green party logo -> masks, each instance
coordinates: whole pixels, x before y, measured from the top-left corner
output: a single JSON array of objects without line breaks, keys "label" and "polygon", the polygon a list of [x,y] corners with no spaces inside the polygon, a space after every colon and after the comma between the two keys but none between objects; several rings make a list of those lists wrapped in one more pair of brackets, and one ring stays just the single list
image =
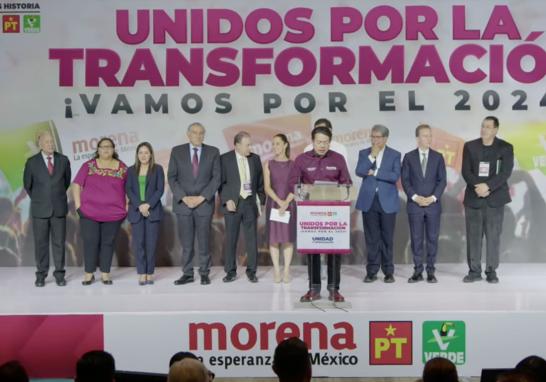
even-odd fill
[{"label": "green party logo", "polygon": [[530,122],[516,125],[508,125],[506,133],[502,134],[502,138],[513,144],[514,148],[514,152],[519,168],[527,171],[538,170],[546,175],[546,122]]},{"label": "green party logo", "polygon": [[423,338],[423,364],[429,360],[436,357],[440,357],[448,359],[457,365],[464,365],[466,358],[466,330],[464,321],[425,321],[423,324],[422,334]]},{"label": "green party logo", "polygon": [[40,15],[25,15],[23,18],[23,29],[24,33],[36,33],[40,32],[41,28],[41,19]]}]

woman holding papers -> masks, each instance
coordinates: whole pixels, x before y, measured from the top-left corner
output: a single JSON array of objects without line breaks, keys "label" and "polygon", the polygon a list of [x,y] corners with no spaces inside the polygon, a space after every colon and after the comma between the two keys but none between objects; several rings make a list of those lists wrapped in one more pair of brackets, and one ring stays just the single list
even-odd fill
[{"label": "woman holding papers", "polygon": [[[282,278],[285,283],[290,282],[290,273],[289,268],[293,253],[295,237],[295,212],[294,195],[288,184],[288,176],[293,166],[293,162],[290,158],[290,145],[287,138],[284,134],[278,134],[273,137],[273,143],[274,159],[265,163],[264,170],[264,181],[265,191],[268,196],[266,206],[266,216],[268,220],[268,233],[271,256],[274,268],[274,283],[280,283]],[[284,259],[284,272],[281,279],[281,274],[279,260],[281,250],[283,251]]]}]

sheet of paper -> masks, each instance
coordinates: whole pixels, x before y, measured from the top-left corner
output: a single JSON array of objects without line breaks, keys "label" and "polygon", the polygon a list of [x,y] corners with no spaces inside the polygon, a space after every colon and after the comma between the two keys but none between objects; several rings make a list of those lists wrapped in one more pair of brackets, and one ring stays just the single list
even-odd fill
[{"label": "sheet of paper", "polygon": [[290,213],[289,211],[285,211],[283,215],[279,215],[279,209],[275,209],[273,208],[271,209],[270,220],[273,221],[279,222],[283,223],[288,224],[290,219]]}]

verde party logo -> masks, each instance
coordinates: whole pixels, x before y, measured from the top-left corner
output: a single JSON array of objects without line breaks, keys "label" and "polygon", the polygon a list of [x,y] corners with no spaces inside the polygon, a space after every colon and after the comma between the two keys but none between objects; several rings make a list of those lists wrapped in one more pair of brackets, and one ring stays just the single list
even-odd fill
[{"label": "verde party logo", "polygon": [[466,358],[466,331],[465,322],[461,321],[425,321],[422,328],[423,342],[423,364],[429,360],[436,357],[442,357],[448,359],[457,365],[461,365],[465,364]]},{"label": "verde party logo", "polygon": [[27,15],[23,16],[23,29],[24,33],[39,33],[41,29],[41,16],[39,15]]}]

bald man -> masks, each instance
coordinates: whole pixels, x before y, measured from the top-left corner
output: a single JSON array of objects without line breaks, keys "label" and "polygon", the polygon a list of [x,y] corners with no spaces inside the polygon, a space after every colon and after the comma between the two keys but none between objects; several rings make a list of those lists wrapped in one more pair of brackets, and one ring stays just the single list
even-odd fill
[{"label": "bald man", "polygon": [[198,360],[190,358],[185,358],[180,361],[175,362],[170,368],[168,376],[167,382],[209,382],[209,373],[206,367]]}]

